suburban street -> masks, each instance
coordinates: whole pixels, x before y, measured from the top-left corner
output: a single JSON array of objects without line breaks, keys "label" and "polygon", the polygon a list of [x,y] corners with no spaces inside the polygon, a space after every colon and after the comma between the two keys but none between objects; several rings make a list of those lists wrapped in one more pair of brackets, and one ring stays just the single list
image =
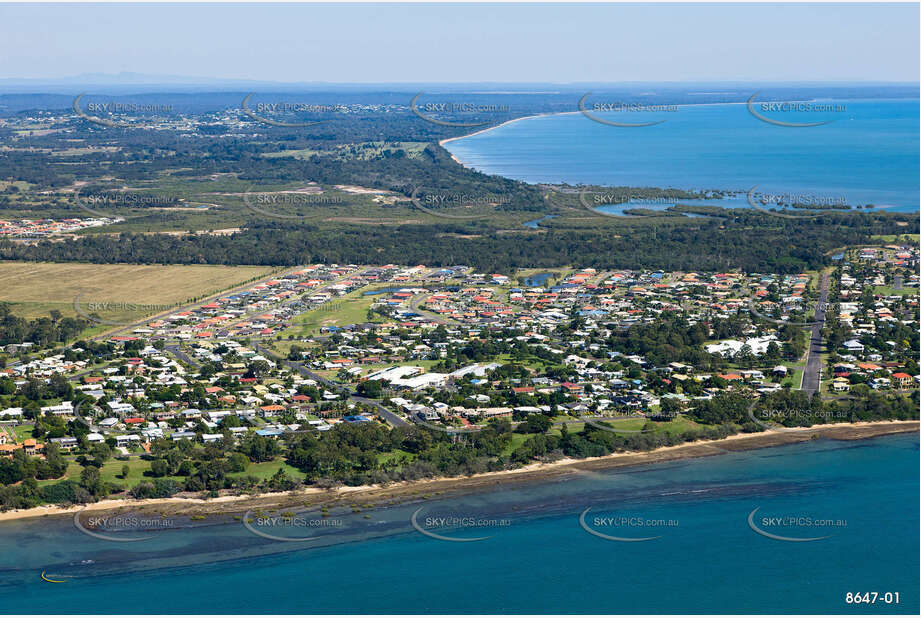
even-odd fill
[{"label": "suburban street", "polygon": [[[278,362],[298,372],[303,376],[314,380],[335,392],[343,392],[342,386],[308,369],[301,363],[288,360],[279,360]],[[382,417],[394,427],[403,426],[410,424],[402,418],[386,408],[378,402],[374,400],[356,396],[349,393],[349,399],[358,403],[374,406]],[[277,357],[277,355],[267,348],[259,344],[254,344],[255,349],[267,357]]]},{"label": "suburban street", "polygon": [[830,274],[824,273],[821,279],[819,298],[815,313],[814,322],[812,326],[808,348],[806,365],[803,376],[802,389],[809,397],[819,390],[822,365],[821,353],[822,349],[822,328],[824,327]]}]

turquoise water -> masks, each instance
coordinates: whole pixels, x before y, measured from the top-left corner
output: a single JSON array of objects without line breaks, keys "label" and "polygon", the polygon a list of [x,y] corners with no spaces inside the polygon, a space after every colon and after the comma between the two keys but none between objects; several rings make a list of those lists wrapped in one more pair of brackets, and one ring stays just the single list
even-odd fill
[{"label": "turquoise water", "polygon": [[[780,195],[790,194],[829,200],[842,198],[852,205],[874,204],[878,208],[909,212],[919,210],[919,100],[838,100],[833,103],[846,106],[843,112],[764,113],[784,122],[834,121],[821,127],[793,128],[764,123],[751,115],[744,104],[682,106],[675,112],[608,112],[595,114],[606,120],[634,123],[665,120],[662,124],[646,127],[613,127],[598,123],[578,113],[531,118],[446,144],[448,150],[469,166],[481,171],[531,182],[748,191],[757,184],[759,192]],[[747,206],[744,197],[728,202],[705,202],[727,206]],[[636,203],[643,208],[664,208],[669,205]],[[623,206],[604,206],[606,212],[622,212]]]},{"label": "turquoise water", "polygon": [[[175,522],[175,529],[148,533],[151,540],[117,544],[78,533],[69,517],[5,522],[0,527],[0,607],[7,613],[532,613],[918,613],[918,436],[902,435],[855,442],[820,441],[707,458],[601,472],[574,473],[547,483],[499,487],[492,491],[448,498],[440,497],[360,513],[330,512],[343,525],[316,531],[279,525],[271,530],[278,536],[317,535],[312,548],[257,537],[236,521],[196,526]],[[755,523],[772,533],[792,537],[817,536],[817,529],[771,527],[761,516],[812,516],[847,524],[820,530],[830,538],[811,542],[783,542],[756,534],[748,525],[749,512],[760,507]],[[424,522],[433,515],[508,520],[506,526],[438,528]],[[868,592],[899,592],[901,604],[857,606],[844,603],[847,592]],[[607,526],[594,517],[628,516],[673,523],[667,527]],[[454,538],[490,537],[476,542],[449,542],[427,537],[410,527],[409,518],[418,509],[423,528]],[[625,537],[661,536],[645,542],[614,542],[588,533],[579,523],[579,515],[590,506],[586,524],[594,531]],[[39,580],[41,571],[65,583],[53,584]]]}]

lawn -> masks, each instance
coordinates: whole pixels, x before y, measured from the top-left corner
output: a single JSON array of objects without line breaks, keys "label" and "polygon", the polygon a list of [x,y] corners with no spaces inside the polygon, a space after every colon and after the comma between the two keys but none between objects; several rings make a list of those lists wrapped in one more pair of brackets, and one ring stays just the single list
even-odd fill
[{"label": "lawn", "polygon": [[524,443],[533,434],[524,434],[512,433],[510,443],[502,450],[502,456],[507,457]]},{"label": "lawn", "polygon": [[530,356],[522,360],[514,359],[511,354],[501,354],[494,359],[494,362],[502,364],[511,364],[522,365],[538,371],[543,371],[546,367],[553,366],[554,363],[541,359],[536,356]]},{"label": "lawn", "polygon": [[[679,433],[690,430],[698,429],[703,426],[682,415],[677,418],[670,421],[660,422],[654,422],[656,427],[655,432]],[[605,424],[614,430],[620,429],[625,431],[634,432],[642,430],[648,421],[643,418],[630,418],[626,419],[592,419],[596,423],[600,422]],[[581,431],[584,427],[584,423],[568,423],[567,430],[571,433],[575,433]]]},{"label": "lawn", "polygon": [[27,425],[22,425],[14,427],[9,427],[9,429],[14,430],[17,436],[19,441],[22,441],[29,438],[32,438],[33,436],[34,425],[29,424]]},{"label": "lawn", "polygon": [[873,293],[877,295],[888,296],[893,296],[897,295],[904,296],[918,296],[919,292],[917,287],[909,287],[897,290],[890,286],[873,286]]},{"label": "lawn", "polygon": [[288,476],[297,480],[303,480],[306,475],[298,469],[291,466],[280,459],[277,459],[272,461],[256,463],[250,463],[247,467],[245,471],[237,473],[230,473],[226,476],[233,478],[252,476],[262,480],[270,479],[279,469],[283,470]]},{"label": "lawn", "polygon": [[[150,470],[150,461],[144,460],[138,457],[133,457],[126,461],[111,459],[105,462],[100,470],[101,477],[104,481],[122,486],[126,488],[131,488],[143,480],[151,480],[155,477],[144,476],[144,472]],[[75,462],[71,462],[63,479],[39,481],[39,485],[45,485],[67,479],[79,481],[83,467]],[[121,472],[124,465],[129,466],[129,473],[125,479],[121,478]],[[186,480],[181,477],[166,477],[182,483]]]},{"label": "lawn", "polygon": [[[150,469],[150,461],[145,460],[138,457],[133,457],[126,461],[111,459],[104,464],[100,470],[102,480],[128,488],[133,487],[143,480],[151,480],[155,477],[143,475]],[[236,473],[229,473],[227,477],[234,477],[253,476],[261,480],[270,479],[280,467],[291,477],[302,481],[306,474],[280,460],[250,464],[244,472]],[[74,462],[70,462],[64,478],[78,481],[83,467]],[[121,478],[121,470],[124,465],[128,465],[129,471],[127,478]],[[58,482],[64,479],[38,481],[40,486]],[[165,477],[181,483],[185,482],[185,477]]]},{"label": "lawn", "polygon": [[[351,324],[368,322],[367,311],[375,301],[380,299],[381,295],[364,295],[375,288],[362,287],[344,296],[333,299],[317,308],[299,315],[294,319],[291,327],[278,333],[283,337],[291,336],[304,337],[318,333],[322,326],[343,326]],[[375,316],[376,322],[383,319],[379,316]]]},{"label": "lawn", "polygon": [[782,380],[781,384],[788,382],[790,382],[793,389],[800,389],[802,384],[804,370],[801,368],[795,368],[788,365],[788,372],[787,377]]}]

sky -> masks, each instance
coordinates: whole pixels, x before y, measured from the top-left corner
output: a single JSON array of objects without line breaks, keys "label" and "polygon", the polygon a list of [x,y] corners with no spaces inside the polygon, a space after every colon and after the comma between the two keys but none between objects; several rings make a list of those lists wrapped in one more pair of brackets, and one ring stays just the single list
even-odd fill
[{"label": "sky", "polygon": [[0,4],[0,78],[57,78],[93,74],[131,73],[294,82],[370,83],[418,82],[538,82],[553,83],[650,81],[919,81],[919,4],[466,4],[331,5],[309,4],[158,4],[154,5]]}]

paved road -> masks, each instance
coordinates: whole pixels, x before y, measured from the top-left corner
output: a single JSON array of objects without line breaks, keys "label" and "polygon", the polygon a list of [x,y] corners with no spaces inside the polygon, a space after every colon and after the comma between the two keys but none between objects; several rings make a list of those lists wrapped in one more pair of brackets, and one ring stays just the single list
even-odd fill
[{"label": "paved road", "polygon": [[[351,401],[375,407],[380,415],[392,425],[396,427],[410,425],[407,421],[386,408],[375,400],[357,396],[353,394],[341,385],[322,376],[310,370],[301,363],[284,359],[277,361],[282,364],[299,373],[303,376],[314,380],[330,389],[331,391],[341,393],[347,393]],[[259,344],[253,346],[266,357],[273,357],[277,358],[277,354]]]},{"label": "paved road", "polygon": [[95,367],[91,369],[84,370],[74,374],[67,376],[67,379],[71,381],[78,381],[84,377],[103,370],[110,367],[118,366],[125,363],[121,360],[109,362],[100,367]]},{"label": "paved road", "polygon": [[818,305],[816,309],[808,347],[806,366],[803,377],[802,389],[809,397],[819,390],[822,365],[821,353],[822,349],[822,337],[821,332],[825,322],[829,282],[829,274],[825,272],[822,276]]},{"label": "paved road", "polygon": [[456,321],[444,318],[438,314],[428,311],[420,309],[419,306],[423,300],[432,294],[434,292],[428,291],[428,292],[411,297],[409,304],[409,309],[439,324],[447,325],[458,324]]},{"label": "paved road", "polygon": [[408,426],[410,423],[388,409],[375,400],[357,396],[350,396],[351,400],[375,407],[380,415],[388,421],[392,425],[396,427],[404,426]]},{"label": "paved road", "polygon": [[201,363],[187,355],[181,348],[179,344],[164,345],[164,350],[169,352],[180,360],[197,369],[201,368]]},{"label": "paved road", "polygon": [[232,287],[194,302],[175,307],[151,316],[146,317],[134,323],[122,325],[90,338],[94,341],[107,340],[114,336],[130,333],[136,328],[145,326],[149,323],[166,317],[178,312],[189,311],[219,299],[242,291],[258,285],[300,270],[303,267],[295,267],[286,269],[247,283],[243,283]]}]

